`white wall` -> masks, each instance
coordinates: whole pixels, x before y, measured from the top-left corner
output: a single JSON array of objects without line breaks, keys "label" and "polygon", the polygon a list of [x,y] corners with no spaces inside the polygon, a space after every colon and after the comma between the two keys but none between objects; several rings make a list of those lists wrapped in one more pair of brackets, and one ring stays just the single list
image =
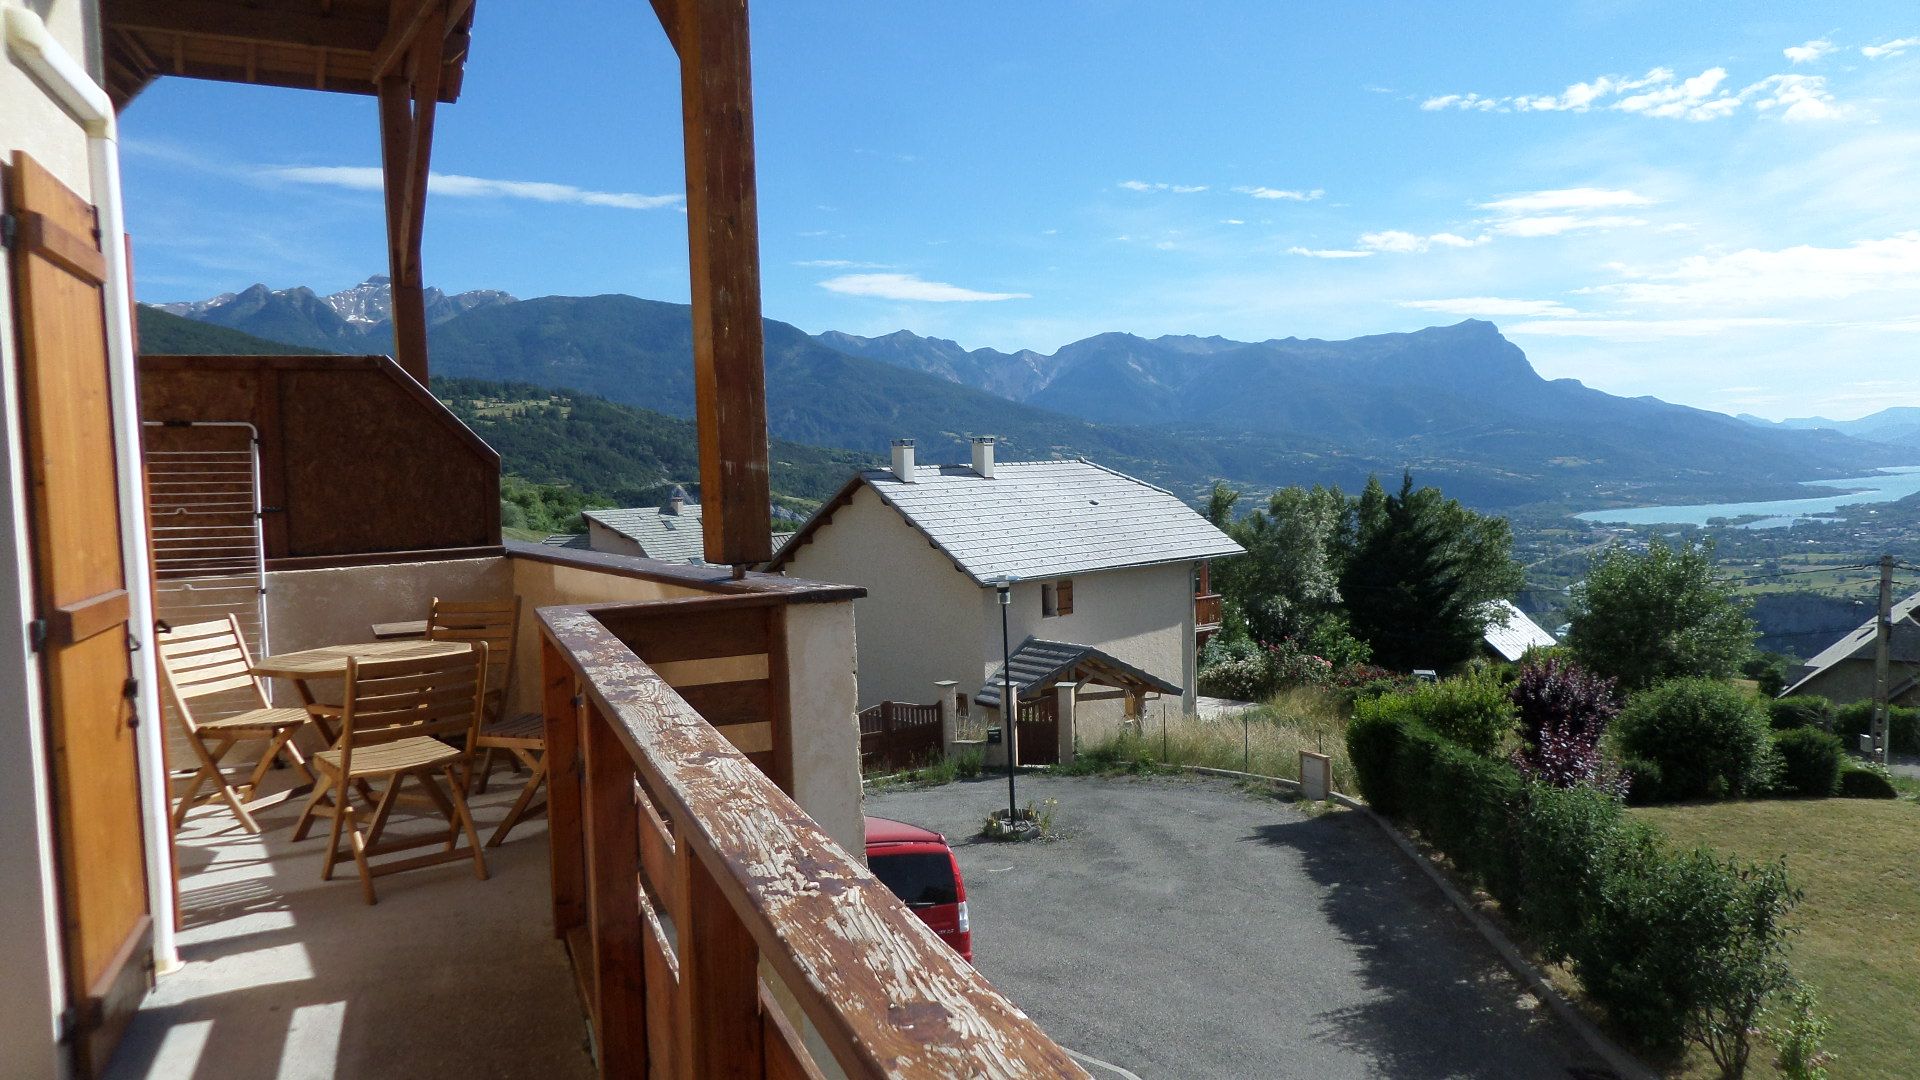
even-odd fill
[{"label": "white wall", "polygon": [[923,703],[937,700],[934,682],[957,678],[960,691],[972,696],[985,675],[978,673],[981,611],[990,591],[980,588],[864,484],[846,506],[840,508],[795,555],[786,568],[793,577],[863,586],[869,595],[855,603],[858,623],[859,703],[863,708],[888,699]]},{"label": "white wall", "polygon": [[[0,405],[5,438],[0,438],[0,613],[0,718],[0,916],[0,1051],[0,1078],[64,1076],[64,1056],[55,1042],[57,1016],[64,996],[50,840],[51,826],[37,669],[23,634],[32,616],[17,390],[18,374],[10,282],[0,303]],[[10,162],[15,150],[23,150],[73,190],[92,199],[86,132],[0,49],[0,155]],[[38,0],[30,6],[43,17],[53,37],[74,57],[88,58],[93,5],[70,0]]]},{"label": "white wall", "polygon": [[591,550],[640,557],[645,554],[640,544],[624,534],[611,529],[589,517],[586,521],[588,528],[588,543]]},{"label": "white wall", "polygon": [[[1015,648],[1027,637],[1090,645],[1184,688],[1182,708],[1192,709],[1194,698],[1192,563],[1182,563],[1073,575],[1073,614],[1049,617],[1042,615],[1042,580],[1017,582],[1013,588],[1009,616],[1011,645]],[[973,676],[975,689],[1000,666],[1002,653],[1000,618],[995,590],[985,590],[981,628],[979,675]]]},{"label": "white wall", "polygon": [[788,605],[785,609],[791,734],[795,801],[856,860],[864,862],[863,793],[860,774],[855,671],[855,615],[853,602]]}]

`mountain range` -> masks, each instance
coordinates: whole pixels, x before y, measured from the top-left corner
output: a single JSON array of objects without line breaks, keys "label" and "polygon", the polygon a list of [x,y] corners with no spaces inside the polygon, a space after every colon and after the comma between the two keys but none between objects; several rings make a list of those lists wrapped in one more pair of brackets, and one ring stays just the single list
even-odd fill
[{"label": "mountain range", "polygon": [[1836,431],[1856,438],[1920,449],[1920,407],[1891,407],[1855,420],[1838,421],[1819,417],[1795,418],[1775,422],[1749,414],[1741,414],[1738,418],[1760,427],[1797,430],[1825,430]]},{"label": "mountain range", "polygon": [[[1480,321],[1338,341],[1290,338],[1247,343],[1218,337],[1100,334],[1047,353],[975,349],[902,331],[881,337],[806,332],[770,319],[765,324],[769,426],[776,438],[878,454],[892,437],[915,437],[924,461],[965,461],[968,434],[996,433],[1009,459],[1081,455],[1129,471],[1197,499],[1215,478],[1253,489],[1301,482],[1360,486],[1368,474],[1407,470],[1484,510],[1547,503],[1583,508],[1625,502],[1702,501],[1787,495],[1797,482],[1910,463],[1912,451],[1822,427],[1766,426],[1654,399],[1614,397],[1570,379],[1544,380],[1492,324]],[[431,297],[429,342],[434,374],[569,389],[676,416],[692,414],[691,319],[687,306],[623,296],[516,298],[492,290]],[[340,351],[383,351],[389,335],[382,277],[339,294],[258,286],[203,302],[165,305],[165,312],[296,345]]]}]

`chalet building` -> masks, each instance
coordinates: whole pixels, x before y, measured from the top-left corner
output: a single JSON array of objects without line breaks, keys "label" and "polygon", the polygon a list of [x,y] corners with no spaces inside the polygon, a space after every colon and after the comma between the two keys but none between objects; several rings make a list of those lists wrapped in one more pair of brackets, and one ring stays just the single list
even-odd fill
[{"label": "chalet building", "polygon": [[[590,550],[644,557],[666,562],[705,565],[702,529],[702,506],[690,499],[685,489],[676,483],[660,506],[625,509],[596,509],[583,512],[587,530],[580,545]],[[772,533],[771,542],[776,550],[792,535],[791,531]],[[797,521],[797,515],[775,507],[774,517]]]},{"label": "chalet building", "polygon": [[1489,657],[1509,663],[1517,663],[1523,659],[1528,651],[1537,648],[1550,648],[1557,644],[1554,636],[1542,628],[1510,601],[1500,600],[1489,605],[1487,627],[1483,635],[1483,644]]},{"label": "chalet building", "polygon": [[925,702],[949,681],[969,711],[999,709],[1003,656],[1001,584],[1010,584],[1007,619],[1019,700],[1075,710],[1081,737],[1096,736],[1155,698],[1182,712],[1194,707],[1197,643],[1218,624],[1218,599],[1209,588],[1208,560],[1244,550],[1170,492],[1085,460],[996,462],[993,438],[974,438],[970,465],[917,466],[911,440],[894,442],[891,468],[859,471],[781,548],[770,567],[805,578],[817,576],[862,587],[867,597],[858,604],[859,699],[864,707],[885,701]]},{"label": "chalet building", "polygon": [[[123,1076],[1085,1076],[1085,1072],[864,869],[852,586],[750,572],[772,555],[747,0],[656,0],[665,63],[678,68],[683,136],[655,151],[684,155],[700,473],[699,564],[501,541],[498,455],[430,395],[421,251],[435,114],[459,100],[466,66],[488,46],[472,0],[0,0],[0,188],[6,279],[0,306],[0,649],[0,1074],[16,1079]],[[395,356],[138,356],[118,153],[118,111],[157,80],[181,77],[284,89],[251,98],[269,111],[290,92],[356,95],[380,140]],[[523,613],[479,663],[469,638],[408,646],[449,659],[400,690],[422,704],[389,713],[400,734],[428,707],[534,716],[516,731],[546,814],[496,847],[479,848],[453,764],[423,812],[392,800],[402,771],[466,756],[462,746],[421,736],[352,757],[341,681],[379,655],[374,626],[419,619],[445,600]],[[247,699],[240,712],[195,708],[203,725],[258,713],[305,755],[200,808],[174,805],[208,771],[166,753],[182,689],[154,659],[162,650],[211,688]],[[628,107],[596,94],[593,70],[568,70],[610,138],[620,138]],[[325,809],[333,827],[298,840],[302,807]],[[505,808],[498,789],[472,798],[475,818]],[[460,663],[472,694],[440,695]],[[390,854],[444,842],[447,857]]]},{"label": "chalet building", "polygon": [[[1840,704],[1873,700],[1875,692],[1876,636],[1876,616],[1822,650],[1790,674],[1783,696],[1821,696]],[[1889,643],[1889,702],[1899,706],[1920,706],[1920,592],[1894,603],[1891,610],[1892,630]]]}]

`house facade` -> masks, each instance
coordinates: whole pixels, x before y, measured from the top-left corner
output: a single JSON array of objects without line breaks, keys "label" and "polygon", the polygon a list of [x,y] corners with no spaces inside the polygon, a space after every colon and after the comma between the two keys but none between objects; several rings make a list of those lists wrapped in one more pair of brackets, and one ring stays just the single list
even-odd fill
[{"label": "house facade", "polygon": [[[1843,705],[1873,699],[1876,685],[1876,619],[1869,619],[1851,632],[1830,645],[1791,673],[1782,696],[1819,696]],[[1892,604],[1890,617],[1888,702],[1901,706],[1920,706],[1920,592]]]},{"label": "house facade", "polygon": [[1087,461],[994,462],[994,440],[981,438],[968,466],[918,466],[905,439],[895,445],[892,468],[861,471],[776,553],[772,568],[805,578],[819,576],[861,586],[868,594],[857,608],[859,698],[863,708],[886,700],[928,702],[950,680],[970,706],[1003,666],[1001,583],[1009,583],[1005,643],[1017,651],[1027,641],[1083,646],[1153,678],[1125,686],[1088,681],[1074,693],[1081,737],[1096,736],[1152,695],[1173,710],[1190,711],[1195,703],[1196,637],[1208,624],[1196,620],[1207,560],[1242,552],[1237,544],[1169,492]]}]

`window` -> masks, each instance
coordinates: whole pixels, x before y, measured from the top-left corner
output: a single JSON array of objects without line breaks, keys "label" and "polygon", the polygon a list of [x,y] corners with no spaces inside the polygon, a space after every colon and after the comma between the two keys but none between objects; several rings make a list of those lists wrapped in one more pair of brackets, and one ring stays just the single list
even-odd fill
[{"label": "window", "polygon": [[1065,616],[1073,614],[1073,582],[1069,579],[1062,579],[1055,582],[1042,583],[1042,601],[1043,617]]},{"label": "window", "polygon": [[958,897],[950,856],[942,853],[877,855],[869,857],[869,868],[895,895],[911,907],[923,907],[957,903]]}]

